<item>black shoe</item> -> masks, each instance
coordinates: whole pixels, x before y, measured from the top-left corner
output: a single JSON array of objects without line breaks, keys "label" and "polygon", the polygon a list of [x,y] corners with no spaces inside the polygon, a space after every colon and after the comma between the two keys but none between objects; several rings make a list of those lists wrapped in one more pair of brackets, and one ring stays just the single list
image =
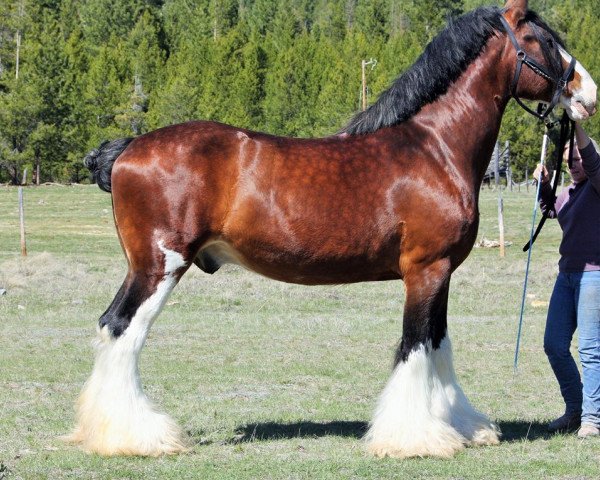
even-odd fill
[{"label": "black shoe", "polygon": [[565,432],[571,432],[576,430],[580,427],[581,421],[581,412],[574,412],[570,413],[567,413],[549,423],[547,427],[547,430],[552,433]]}]

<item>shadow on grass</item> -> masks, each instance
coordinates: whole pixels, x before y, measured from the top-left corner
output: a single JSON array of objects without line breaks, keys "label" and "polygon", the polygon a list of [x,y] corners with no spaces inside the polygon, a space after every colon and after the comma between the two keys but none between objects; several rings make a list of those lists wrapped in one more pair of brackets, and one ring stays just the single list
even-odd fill
[{"label": "shadow on grass", "polygon": [[[285,423],[270,422],[250,424],[238,427],[234,436],[224,441],[223,444],[235,444],[256,441],[264,441],[299,438],[335,436],[359,439],[363,437],[367,430],[369,423],[360,421],[335,421],[322,423],[306,421],[305,422]],[[524,421],[499,421],[498,425],[502,432],[501,442],[534,441],[540,439],[548,439],[553,435],[546,430],[547,424],[537,421],[532,422]],[[199,445],[213,443],[202,439],[202,432],[187,432],[193,438],[197,438]]]},{"label": "shadow on grass", "polygon": [[[268,440],[313,437],[335,436],[353,438],[362,438],[367,431],[368,423],[357,421],[337,421],[322,423],[310,422],[306,421],[287,424],[271,422],[245,425],[236,429],[237,434],[227,442],[234,443],[247,442],[255,440]],[[502,432],[502,442],[513,442],[526,440],[533,441],[539,439],[547,439],[554,435],[547,431],[547,422],[531,421],[500,421],[498,425]]]},{"label": "shadow on grass", "polygon": [[236,435],[227,441],[227,443],[238,443],[249,442],[257,440],[273,440],[312,437],[339,436],[339,437],[360,438],[365,434],[368,426],[367,422],[355,421],[337,421],[321,423],[305,421],[307,422],[285,423],[280,423],[270,422],[245,425],[236,429]]},{"label": "shadow on grass", "polygon": [[542,423],[538,421],[529,422],[527,421],[499,421],[498,424],[502,433],[501,442],[514,442],[526,440],[532,441],[539,439],[547,439],[556,434],[549,433],[547,430],[547,423]]}]

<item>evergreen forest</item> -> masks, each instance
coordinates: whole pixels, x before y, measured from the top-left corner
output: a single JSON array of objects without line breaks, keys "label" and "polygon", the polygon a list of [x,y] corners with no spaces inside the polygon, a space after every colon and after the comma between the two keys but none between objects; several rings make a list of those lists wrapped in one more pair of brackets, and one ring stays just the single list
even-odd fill
[{"label": "evergreen forest", "polygon": [[[139,135],[162,126],[194,119],[209,119],[276,134],[303,137],[331,135],[341,129],[361,106],[361,62],[375,60],[366,67],[367,103],[372,103],[400,73],[409,68],[430,40],[446,25],[448,19],[481,5],[503,5],[497,0],[0,0],[0,183],[20,184],[25,170],[29,171],[29,182],[88,182],[89,175],[81,163],[85,154],[104,140]],[[530,5],[565,39],[568,49],[600,82],[600,57],[597,47],[600,37],[600,0],[530,0]],[[514,175],[519,179],[538,162],[543,126],[511,101],[503,122],[499,141],[510,141]],[[600,139],[600,121],[595,118],[588,122],[588,133]]]}]

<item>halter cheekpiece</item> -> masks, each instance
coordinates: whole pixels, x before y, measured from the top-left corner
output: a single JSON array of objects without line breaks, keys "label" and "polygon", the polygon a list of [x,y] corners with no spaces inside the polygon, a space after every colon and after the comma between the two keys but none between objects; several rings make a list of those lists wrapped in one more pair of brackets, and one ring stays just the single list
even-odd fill
[{"label": "halter cheekpiece", "polygon": [[[563,72],[562,77],[559,78],[553,75],[542,65],[537,62],[526,53],[520,46],[513,31],[504,17],[500,14],[500,19],[503,26],[516,51],[517,63],[510,91],[511,95],[521,107],[534,116],[544,121],[553,109],[559,103],[560,96],[566,87],[576,65],[576,59],[572,57],[569,65]],[[531,109],[524,104],[516,94],[517,85],[519,80],[523,64],[527,65],[536,74],[555,84],[556,88],[550,103],[543,113],[539,113]]]}]

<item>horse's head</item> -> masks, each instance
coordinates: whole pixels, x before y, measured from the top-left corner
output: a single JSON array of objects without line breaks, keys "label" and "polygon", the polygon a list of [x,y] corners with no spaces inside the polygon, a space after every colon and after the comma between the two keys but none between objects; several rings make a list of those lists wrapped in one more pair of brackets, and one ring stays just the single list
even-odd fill
[{"label": "horse's head", "polygon": [[[511,93],[520,104],[519,97],[546,102],[553,108],[558,103],[565,109],[572,120],[584,120],[596,112],[596,85],[589,74],[580,63],[573,59],[566,51],[563,43],[555,32],[546,25],[534,12],[528,11],[528,0],[507,0],[503,13],[503,23],[507,34],[505,51],[513,58],[514,72],[511,88]],[[522,104],[529,112],[534,113]]]}]

